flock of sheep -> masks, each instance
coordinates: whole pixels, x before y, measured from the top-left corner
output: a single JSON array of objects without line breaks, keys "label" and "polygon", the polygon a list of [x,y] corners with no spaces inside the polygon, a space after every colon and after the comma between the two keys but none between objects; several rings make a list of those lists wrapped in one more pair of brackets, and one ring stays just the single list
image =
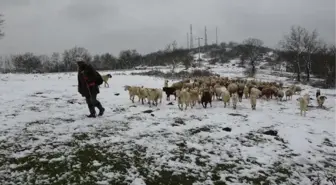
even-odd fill
[{"label": "flock of sheep", "polygon": [[[186,109],[189,105],[192,109],[197,103],[200,104],[206,109],[208,104],[212,107],[212,101],[216,99],[224,102],[224,107],[230,104],[231,100],[233,109],[236,109],[238,102],[242,102],[243,95],[247,100],[249,97],[252,110],[256,110],[257,100],[259,98],[263,98],[268,100],[274,97],[279,101],[282,101],[284,97],[291,100],[293,95],[302,91],[301,87],[294,85],[284,88],[282,83],[270,82],[265,82],[253,80],[235,79],[230,79],[227,77],[211,76],[209,77],[204,77],[194,78],[193,80],[189,79],[184,80],[174,83],[170,86],[168,86],[168,80],[165,80],[163,89],[155,88],[148,88],[141,86],[130,86],[128,85],[124,86],[125,90],[129,92],[130,99],[133,103],[136,95],[143,105],[146,99],[150,107],[152,105],[157,105],[162,102],[163,91],[167,96],[167,100],[170,100],[170,96],[173,95],[177,98],[178,106],[180,110]],[[298,99],[300,106],[300,114],[305,116],[309,102],[312,98],[307,94],[305,94]],[[319,107],[323,106],[326,96],[320,96],[320,90],[317,90],[316,95],[317,102]]]}]

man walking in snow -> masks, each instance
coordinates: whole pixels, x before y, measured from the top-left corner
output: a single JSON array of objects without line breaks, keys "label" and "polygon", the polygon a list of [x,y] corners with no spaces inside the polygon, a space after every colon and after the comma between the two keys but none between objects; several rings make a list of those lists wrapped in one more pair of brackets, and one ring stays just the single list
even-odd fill
[{"label": "man walking in snow", "polygon": [[83,59],[81,58],[77,58],[76,63],[77,61],[78,71],[78,91],[82,96],[86,98],[86,102],[88,106],[90,114],[86,117],[92,118],[96,118],[96,114],[95,107],[99,108],[99,112],[98,116],[102,116],[103,115],[105,110],[97,99],[97,94],[99,94],[99,88],[98,86],[102,84],[103,80],[100,74],[89,64],[85,63]]}]

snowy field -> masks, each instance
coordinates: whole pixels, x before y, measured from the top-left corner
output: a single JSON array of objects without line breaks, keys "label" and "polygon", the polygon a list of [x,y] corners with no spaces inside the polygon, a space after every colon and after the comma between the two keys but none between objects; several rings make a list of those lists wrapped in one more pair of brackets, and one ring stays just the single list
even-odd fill
[{"label": "snowy field", "polygon": [[77,77],[75,73],[61,74],[23,75],[6,74],[0,76],[0,166],[0,185],[59,185],[63,184],[82,185],[179,185],[276,184],[309,185],[319,176],[326,183],[326,175],[335,174],[336,161],[335,148],[335,91],[322,89],[321,92],[328,97],[324,109],[316,108],[315,89],[304,86],[304,93],[309,93],[314,98],[305,117],[300,117],[297,100],[298,94],[291,100],[282,102],[261,100],[257,101],[257,110],[252,111],[248,100],[244,98],[242,103],[238,103],[237,110],[233,110],[231,106],[224,108],[222,102],[215,101],[212,108],[203,109],[200,105],[191,110],[180,111],[175,101],[170,104],[164,99],[158,107],[150,108],[137,102],[132,104],[123,88],[124,85],[142,85],[146,87],[161,88],[163,84],[163,79],[143,76],[116,75],[112,72],[113,77],[110,81],[110,88],[102,88],[98,98],[106,109],[105,116],[94,119],[84,118],[88,111],[84,100],[77,92]]}]

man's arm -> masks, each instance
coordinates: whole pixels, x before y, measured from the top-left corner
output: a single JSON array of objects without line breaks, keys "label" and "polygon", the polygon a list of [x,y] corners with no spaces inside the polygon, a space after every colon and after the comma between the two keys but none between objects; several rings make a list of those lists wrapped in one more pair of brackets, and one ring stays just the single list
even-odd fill
[{"label": "man's arm", "polygon": [[80,74],[79,71],[77,77],[78,75],[78,91],[81,95],[82,93],[81,94],[82,89],[82,83],[80,81]]}]

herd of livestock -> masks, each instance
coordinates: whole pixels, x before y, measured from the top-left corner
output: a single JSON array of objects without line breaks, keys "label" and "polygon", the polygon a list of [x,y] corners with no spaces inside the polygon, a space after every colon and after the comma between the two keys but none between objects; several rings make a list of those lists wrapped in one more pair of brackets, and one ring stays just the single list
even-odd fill
[{"label": "herd of livestock", "polygon": [[[269,82],[264,82],[255,80],[237,79],[230,79],[227,77],[212,76],[208,77],[202,77],[184,80],[174,83],[170,86],[168,86],[168,80],[165,80],[163,88],[148,88],[141,86],[132,86],[126,85],[124,90],[129,92],[129,98],[134,103],[135,96],[137,96],[139,102],[141,99],[142,105],[146,99],[149,106],[155,105],[156,106],[162,102],[163,91],[167,96],[167,100],[170,100],[170,96],[174,95],[177,100],[179,109],[186,110],[189,105],[192,109],[197,104],[201,104],[206,109],[208,104],[212,107],[212,101],[215,100],[224,101],[224,107],[230,104],[231,100],[233,109],[236,109],[238,102],[242,102],[243,97],[250,100],[252,110],[256,110],[257,100],[259,98],[263,98],[267,100],[274,98],[278,101],[283,101],[284,97],[287,100],[291,100],[293,95],[297,93],[301,93],[301,87],[296,85],[292,85],[289,87],[283,87],[283,83]],[[305,116],[309,102],[312,98],[307,94],[305,94],[296,100],[299,100],[300,110],[300,114]],[[322,96],[319,89],[316,93],[317,106],[322,107],[327,96]]]}]

